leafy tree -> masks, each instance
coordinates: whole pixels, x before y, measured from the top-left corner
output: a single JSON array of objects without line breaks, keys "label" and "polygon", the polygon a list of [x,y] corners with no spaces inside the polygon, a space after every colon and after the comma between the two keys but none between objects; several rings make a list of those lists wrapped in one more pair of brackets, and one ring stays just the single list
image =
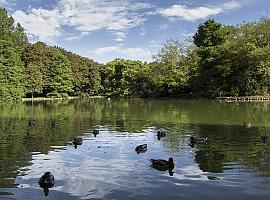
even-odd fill
[{"label": "leafy tree", "polygon": [[194,43],[196,46],[197,55],[199,56],[197,74],[196,72],[191,81],[191,86],[196,94],[200,96],[212,97],[221,95],[223,92],[223,88],[227,86],[227,77],[230,72],[230,67],[226,64],[227,60],[226,55],[227,55],[226,48],[223,46],[225,43],[235,30],[231,27],[221,25],[213,20],[208,20],[199,26],[197,31],[194,36]]},{"label": "leafy tree", "polygon": [[101,86],[100,69],[101,65],[98,63],[88,58],[83,57],[75,54],[64,49],[59,47],[54,47],[57,49],[64,55],[67,57],[70,62],[71,67],[73,75],[74,95],[78,95],[82,97],[85,97],[94,95],[98,95],[101,91]]},{"label": "leafy tree", "polygon": [[2,8],[0,8],[0,28],[1,32],[6,31],[4,32],[9,32],[13,31],[14,25],[14,21],[13,17],[9,16],[8,15],[6,9]]},{"label": "leafy tree", "polygon": [[139,61],[135,61],[120,59],[115,59],[105,65],[102,74],[102,83],[104,90],[104,95],[115,96],[121,97],[120,96],[142,95],[146,95],[147,91],[148,78],[147,74],[148,68],[147,64]]},{"label": "leafy tree", "polygon": [[31,97],[33,98],[34,97],[34,93],[41,93],[43,89],[43,75],[40,69],[37,65],[31,63],[26,67],[27,81],[27,92],[31,93]]},{"label": "leafy tree", "polygon": [[165,96],[176,95],[187,92],[188,84],[191,74],[193,74],[196,67],[194,64],[195,60],[195,55],[193,50],[194,48],[192,44],[187,42],[183,42],[175,41],[171,40],[166,42],[158,53],[154,57],[154,63],[151,64],[151,75],[154,86],[158,89],[154,92],[157,95]]},{"label": "leafy tree", "polygon": [[25,94],[25,71],[19,55],[16,51],[12,40],[4,40],[0,39],[0,101],[5,101],[20,100]]},{"label": "leafy tree", "polygon": [[68,93],[72,92],[73,85],[72,84],[72,72],[70,68],[70,64],[68,60],[65,56],[60,53],[56,55],[55,55],[50,66],[50,71],[48,79],[49,79],[47,96],[52,97],[67,97]]},{"label": "leafy tree", "polygon": [[14,42],[16,45],[21,55],[24,49],[28,43],[28,39],[25,33],[24,29],[21,25],[20,23],[17,23],[16,27],[15,27],[13,35],[14,39]]},{"label": "leafy tree", "polygon": [[8,16],[5,9],[0,8],[0,101],[6,101],[19,100],[24,96],[25,92],[25,71],[20,55],[21,52],[18,49],[18,44],[16,44],[14,38],[15,38],[14,27],[13,22],[14,24],[14,19]]}]

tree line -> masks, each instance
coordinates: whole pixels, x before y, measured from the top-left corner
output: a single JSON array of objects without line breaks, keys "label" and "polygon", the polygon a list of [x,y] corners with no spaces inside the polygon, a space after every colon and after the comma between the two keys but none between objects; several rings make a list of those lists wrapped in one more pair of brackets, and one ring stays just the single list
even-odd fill
[{"label": "tree line", "polygon": [[77,55],[57,46],[50,46],[42,42],[29,43],[23,28],[19,23],[15,24],[14,20],[4,8],[0,8],[0,101],[8,101],[19,100],[24,97],[63,97],[74,96],[87,97],[97,95],[120,97],[134,96],[141,97],[180,97],[187,96],[212,98],[218,96],[267,95],[269,95],[270,85],[270,19],[264,17],[257,22],[245,23],[235,26],[222,25],[214,20],[210,19],[199,25],[192,39],[182,42],[169,39],[153,57],[153,61],[149,63],[139,61],[127,60],[119,58],[105,64],[101,64],[91,59]]}]

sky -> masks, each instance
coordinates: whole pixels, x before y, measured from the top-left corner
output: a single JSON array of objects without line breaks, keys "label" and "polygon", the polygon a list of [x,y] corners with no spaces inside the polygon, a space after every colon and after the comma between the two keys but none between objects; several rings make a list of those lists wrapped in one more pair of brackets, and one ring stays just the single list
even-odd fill
[{"label": "sky", "polygon": [[57,45],[75,53],[92,59],[99,62],[105,63],[116,58],[120,58],[145,61],[149,62],[167,40],[178,40],[183,41],[191,38],[197,30],[198,25],[209,19],[213,19],[225,25],[236,25],[246,22],[252,22],[257,21],[262,17],[269,17],[270,0],[0,0],[0,7],[6,8],[9,14],[24,27],[30,42],[42,41],[52,45]]}]

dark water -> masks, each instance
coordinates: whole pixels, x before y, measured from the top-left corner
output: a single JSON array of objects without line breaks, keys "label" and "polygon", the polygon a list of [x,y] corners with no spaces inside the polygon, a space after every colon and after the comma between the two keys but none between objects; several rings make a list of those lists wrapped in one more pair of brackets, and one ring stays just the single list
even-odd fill
[{"label": "dark water", "polygon": [[[222,103],[211,101],[155,100],[122,100],[92,99],[89,100],[55,101],[15,104],[17,105],[0,105],[0,164],[4,165],[0,169],[0,199],[25,199],[29,200],[46,199],[115,199],[119,200],[134,199],[192,199],[197,200],[210,199],[270,199],[270,142],[263,143],[259,137],[263,135],[270,135],[270,103]],[[151,167],[148,159],[155,158],[167,159],[172,156],[176,162],[172,177],[167,171],[159,171]],[[49,195],[45,198],[43,190],[37,183],[40,176],[47,171],[52,172],[56,180],[55,186],[50,189]],[[188,140],[191,135],[198,137],[208,137],[208,144],[202,144],[191,147]],[[73,145],[66,144],[76,136],[81,136],[84,143],[75,149]],[[148,149],[145,153],[137,154],[134,150],[137,144],[148,143]],[[156,133],[162,129],[167,131],[167,137],[158,140]],[[244,121],[253,123],[250,128],[245,128],[241,125]],[[100,134],[96,137],[91,133],[95,129],[100,130]],[[35,119],[35,124],[29,126],[29,120]]]}]

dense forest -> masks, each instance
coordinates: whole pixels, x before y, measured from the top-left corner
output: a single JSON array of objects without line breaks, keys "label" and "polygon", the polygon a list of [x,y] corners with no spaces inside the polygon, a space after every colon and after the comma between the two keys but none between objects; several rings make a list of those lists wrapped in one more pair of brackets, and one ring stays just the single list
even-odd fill
[{"label": "dense forest", "polygon": [[154,57],[152,63],[120,59],[116,59],[105,64],[98,63],[88,58],[83,57],[56,46],[52,47],[42,42],[29,43],[23,28],[19,23],[15,24],[14,20],[4,8],[0,8],[0,101],[14,101],[27,97],[62,97],[75,96],[86,97],[98,95],[117,97],[135,96],[140,97],[205,97],[212,98],[218,96],[269,95],[270,89],[270,19],[262,18],[258,22],[246,23],[235,26],[222,25],[214,20],[210,19],[199,25],[196,32],[191,40],[182,42],[173,40],[168,40]]}]

